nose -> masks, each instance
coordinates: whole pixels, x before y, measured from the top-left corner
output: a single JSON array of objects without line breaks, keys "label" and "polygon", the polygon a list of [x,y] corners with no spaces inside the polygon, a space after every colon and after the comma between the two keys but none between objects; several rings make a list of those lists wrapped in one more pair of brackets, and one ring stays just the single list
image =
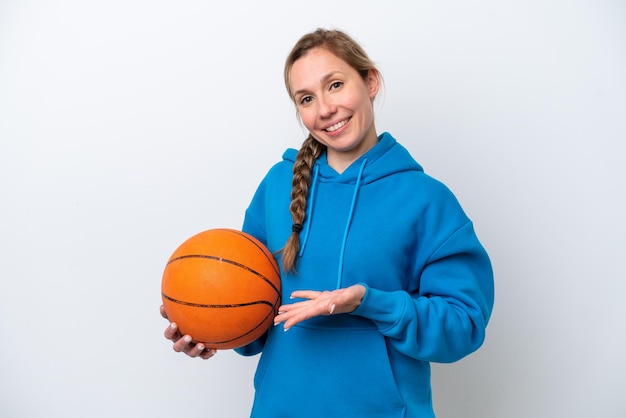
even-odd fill
[{"label": "nose", "polygon": [[332,116],[336,111],[337,107],[332,100],[330,100],[327,98],[322,97],[318,99],[318,113],[321,119],[326,119]]}]

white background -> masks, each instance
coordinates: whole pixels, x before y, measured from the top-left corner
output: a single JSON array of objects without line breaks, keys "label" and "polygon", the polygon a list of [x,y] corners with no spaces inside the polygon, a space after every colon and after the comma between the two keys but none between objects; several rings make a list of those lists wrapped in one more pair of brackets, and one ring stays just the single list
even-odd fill
[{"label": "white background", "polygon": [[263,175],[287,147],[298,147],[304,137],[282,83],[283,59],[299,36],[319,26],[343,28],[361,42],[386,77],[385,95],[376,107],[378,132],[390,131],[432,175],[445,182],[458,196],[492,257],[496,275],[496,305],[484,347],[459,363],[433,366],[434,399],[438,417],[504,418],[626,417],[626,313],[625,222],[626,158],[626,3],[621,0],[429,1],[400,2],[378,1],[158,1],[0,0],[0,417],[94,417],[247,416],[252,400],[252,378],[258,357],[244,358],[225,351],[206,363],[176,354],[162,335],[166,322],[159,316],[160,280],[166,259],[185,238],[210,227],[240,227],[246,206]]}]

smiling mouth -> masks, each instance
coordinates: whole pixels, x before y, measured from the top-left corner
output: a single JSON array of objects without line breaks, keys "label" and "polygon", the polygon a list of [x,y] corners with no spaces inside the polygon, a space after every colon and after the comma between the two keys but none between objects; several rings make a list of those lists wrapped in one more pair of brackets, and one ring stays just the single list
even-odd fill
[{"label": "smiling mouth", "polygon": [[324,129],[324,131],[329,132],[333,132],[341,128],[342,127],[346,124],[347,124],[350,118],[348,118],[337,123]]}]

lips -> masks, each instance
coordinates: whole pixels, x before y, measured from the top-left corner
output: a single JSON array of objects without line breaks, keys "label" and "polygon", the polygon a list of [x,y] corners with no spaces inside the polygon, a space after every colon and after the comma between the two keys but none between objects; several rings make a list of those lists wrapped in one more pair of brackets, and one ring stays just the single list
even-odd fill
[{"label": "lips", "polygon": [[347,124],[350,119],[351,118],[347,118],[328,127],[323,129],[325,131],[331,133],[335,131],[336,131],[342,127]]}]

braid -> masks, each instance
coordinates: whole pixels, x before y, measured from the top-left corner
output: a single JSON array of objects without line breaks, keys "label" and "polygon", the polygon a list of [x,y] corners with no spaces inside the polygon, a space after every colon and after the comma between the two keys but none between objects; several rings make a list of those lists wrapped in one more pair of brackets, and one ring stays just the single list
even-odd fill
[{"label": "braid", "polygon": [[309,135],[302,145],[297,155],[293,170],[290,210],[294,227],[290,236],[283,250],[283,258],[282,262],[284,271],[292,273],[296,271],[297,258],[300,248],[299,232],[306,218],[306,212],[307,200],[311,183],[311,174],[315,161],[323,151],[325,147]]}]

